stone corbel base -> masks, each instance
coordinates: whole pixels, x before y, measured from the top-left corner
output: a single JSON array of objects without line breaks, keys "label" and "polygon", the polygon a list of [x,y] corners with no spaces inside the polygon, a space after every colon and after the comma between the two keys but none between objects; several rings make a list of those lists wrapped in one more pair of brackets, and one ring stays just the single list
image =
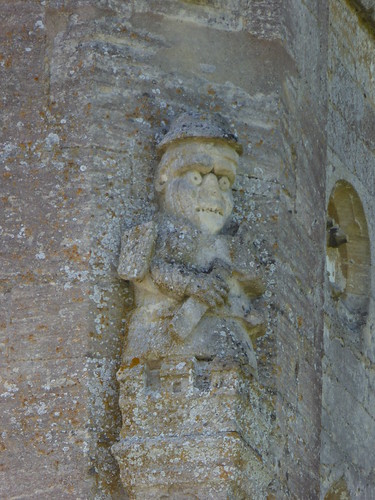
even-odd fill
[{"label": "stone corbel base", "polygon": [[145,439],[124,439],[114,446],[113,450],[120,467],[122,481],[128,492],[130,497],[136,499],[184,498],[211,499],[217,500],[230,498],[243,499],[252,497],[252,489],[249,477],[251,470],[256,473],[260,464],[255,456],[236,432],[225,432],[215,435],[173,436]]},{"label": "stone corbel base", "polygon": [[162,360],[143,363],[136,359],[120,368],[118,375],[120,386],[120,405],[123,417],[123,424],[120,441],[111,448],[119,464],[122,481],[131,499],[175,498],[234,499],[254,498],[254,493],[264,491],[264,486],[270,482],[263,459],[253,446],[256,439],[254,432],[258,433],[262,427],[251,406],[252,375],[232,360],[199,359],[193,358]]}]

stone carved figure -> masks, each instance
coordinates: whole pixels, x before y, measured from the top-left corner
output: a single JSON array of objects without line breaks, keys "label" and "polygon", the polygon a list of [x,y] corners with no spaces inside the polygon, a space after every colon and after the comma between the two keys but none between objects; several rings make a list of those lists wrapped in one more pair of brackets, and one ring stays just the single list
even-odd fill
[{"label": "stone carved figure", "polygon": [[264,321],[256,311],[256,304],[263,293],[263,284],[253,255],[250,237],[245,226],[236,227],[230,222],[233,205],[232,186],[236,176],[241,148],[227,123],[219,117],[186,113],[178,118],[159,145],[161,159],[155,175],[155,189],[159,203],[159,211],[154,219],[127,230],[123,236],[118,272],[122,278],[133,283],[136,306],[130,316],[122,363],[117,375],[120,387],[120,406],[123,419],[119,442],[111,447],[118,462],[122,481],[130,498],[203,498],[219,500],[229,498],[253,498],[260,486],[251,482],[251,476],[258,473],[270,481],[262,462],[249,444],[255,439],[252,430],[258,418],[253,409],[250,396],[257,372],[257,363],[251,339],[264,332]]},{"label": "stone carved figure", "polygon": [[136,307],[130,320],[124,363],[129,362],[135,357],[144,361],[169,357],[194,355],[203,358],[232,358],[251,367],[256,374],[256,358],[250,338],[263,332],[264,324],[262,317],[253,310],[252,301],[263,294],[263,285],[256,269],[246,231],[240,227],[236,232],[228,226],[233,207],[232,189],[242,149],[227,123],[220,116],[210,116],[193,113],[185,113],[177,119],[158,147],[161,157],[155,177],[155,188],[159,201],[160,210],[156,219],[130,229],[123,236],[118,272],[120,277],[133,283]]}]

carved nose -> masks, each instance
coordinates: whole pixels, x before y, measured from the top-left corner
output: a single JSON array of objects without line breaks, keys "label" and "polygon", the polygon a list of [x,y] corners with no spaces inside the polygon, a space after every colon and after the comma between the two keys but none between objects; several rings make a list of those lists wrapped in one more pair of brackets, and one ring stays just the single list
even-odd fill
[{"label": "carved nose", "polygon": [[207,189],[210,194],[215,195],[219,193],[220,193],[220,188],[218,182],[218,180],[215,174],[210,173],[206,175],[205,175],[203,179],[202,185]]}]

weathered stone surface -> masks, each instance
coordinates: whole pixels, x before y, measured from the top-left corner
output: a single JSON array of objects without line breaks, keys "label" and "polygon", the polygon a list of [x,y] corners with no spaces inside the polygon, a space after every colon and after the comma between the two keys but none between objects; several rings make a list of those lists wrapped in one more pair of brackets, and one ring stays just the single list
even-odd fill
[{"label": "weathered stone surface", "polygon": [[[343,179],[352,185],[361,200],[368,227],[371,260],[375,254],[373,109],[375,104],[373,16],[368,12],[373,0],[353,1],[203,0],[153,1],[84,0],[0,1],[1,168],[0,201],[1,272],[0,297],[2,436],[0,497],[59,498],[126,498],[111,447],[118,439],[121,427],[116,376],[133,296],[116,274],[123,230],[152,219],[155,213],[153,178],[157,163],[156,146],[176,116],[186,111],[220,112],[234,125],[244,149],[233,190],[233,223],[246,226],[249,233],[248,248],[257,255],[265,271],[267,333],[254,341],[260,387],[248,393],[255,417],[243,425],[264,462],[245,472],[246,484],[269,484],[268,492],[252,496],[315,498],[338,494],[373,499],[375,486],[370,438],[374,433],[374,379],[375,345],[374,266],[371,262],[367,317],[358,331],[349,320],[337,324],[337,315],[344,319],[346,304],[330,302],[331,292],[323,297],[326,209],[334,184]],[[323,376],[321,371],[323,319],[325,320]],[[321,432],[321,477],[319,481],[319,443]],[[165,495],[178,496],[172,485]],[[323,380],[323,409],[319,401]]]},{"label": "weathered stone surface", "polygon": [[[344,272],[344,292],[332,299],[331,277],[327,278],[323,376],[322,443],[321,450],[322,472],[321,497],[332,498],[334,494],[345,494],[349,497],[371,498],[375,491],[373,472],[374,465],[369,436],[375,435],[375,411],[371,388],[374,384],[373,367],[374,284],[373,255],[374,207],[374,165],[373,140],[368,133],[369,128],[374,128],[372,75],[374,40],[370,37],[358,13],[359,2],[347,1],[340,9],[335,2],[330,2],[330,22],[332,29],[329,34],[328,136],[329,140],[328,159],[331,166],[328,170],[327,196],[335,213],[335,217],[346,229],[349,241],[338,248],[338,263]],[[337,186],[342,186],[343,180],[347,181],[348,198],[336,199]],[[343,268],[342,263],[346,261],[343,252],[349,256]],[[357,273],[352,266],[359,266]]]},{"label": "weathered stone surface", "polygon": [[[271,479],[266,470],[270,444],[264,436],[268,435],[273,421],[265,419],[266,413],[258,412],[258,404],[266,411],[265,401],[258,400],[262,389],[234,364],[223,365],[219,362],[205,362],[197,360],[187,363],[185,357],[161,364],[159,385],[144,387],[144,374],[149,368],[140,364],[120,369],[119,378],[122,389],[122,405],[129,405],[121,435],[125,437],[113,448],[121,466],[123,480],[135,498],[165,493],[171,490],[211,498],[226,498],[228,494],[237,497],[265,492],[265,478]],[[125,391],[130,382],[132,389]],[[264,450],[260,456],[260,447]]]},{"label": "weathered stone surface", "polygon": [[[135,308],[130,317],[122,364],[118,373],[123,424],[119,441],[112,449],[119,464],[123,485],[133,498],[159,498],[172,490],[212,498],[238,497],[267,492],[272,475],[265,464],[259,468],[260,479],[244,476],[258,443],[249,434],[252,417],[249,394],[252,390],[252,375],[257,376],[257,361],[252,340],[266,333],[261,298],[265,290],[260,271],[259,261],[247,247],[251,236],[244,225],[228,231],[233,205],[232,188],[237,172],[239,154],[243,150],[230,126],[221,116],[198,113],[183,113],[173,124],[159,144],[161,159],[155,173],[155,188],[159,203],[159,213],[156,219],[125,231],[122,241],[118,272],[121,277],[134,283]],[[265,414],[266,421],[259,420],[259,431],[270,434],[272,424]],[[261,457],[260,452],[255,451],[255,462]]]}]

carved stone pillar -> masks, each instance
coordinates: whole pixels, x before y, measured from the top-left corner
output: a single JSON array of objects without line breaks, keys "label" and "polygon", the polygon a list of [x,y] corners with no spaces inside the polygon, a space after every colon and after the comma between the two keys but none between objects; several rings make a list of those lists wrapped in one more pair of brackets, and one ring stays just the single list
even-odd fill
[{"label": "carved stone pillar", "polygon": [[119,268],[120,277],[133,282],[136,306],[129,320],[128,336],[124,348],[123,363],[118,373],[123,424],[119,442],[112,447],[120,468],[122,481],[131,498],[250,498],[257,489],[257,476],[265,473],[261,458],[254,447],[254,423],[257,419],[252,408],[252,392],[256,391],[257,362],[251,338],[264,332],[264,320],[254,306],[254,299],[261,297],[264,290],[259,271],[250,252],[244,228],[227,231],[233,206],[231,190],[241,149],[234,134],[222,119],[186,113],[178,119],[159,146],[162,157],[156,174],[155,188],[159,196],[160,209],[158,218],[127,230],[123,237]]}]

